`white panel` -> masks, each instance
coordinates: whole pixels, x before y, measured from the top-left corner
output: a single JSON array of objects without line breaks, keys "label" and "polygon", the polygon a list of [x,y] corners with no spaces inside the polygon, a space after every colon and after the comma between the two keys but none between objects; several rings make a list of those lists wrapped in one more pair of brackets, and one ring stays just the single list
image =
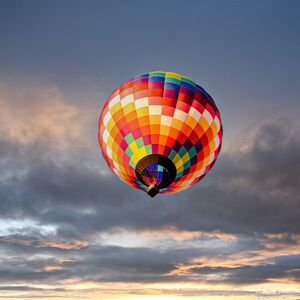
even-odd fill
[{"label": "white panel", "polygon": [[203,115],[207,121],[209,125],[210,124],[211,124],[213,120],[213,119],[210,113],[205,109],[203,113]]},{"label": "white panel", "polygon": [[144,107],[147,107],[148,105],[148,98],[141,98],[135,101],[135,105],[136,109]]},{"label": "white panel", "polygon": [[184,185],[182,186],[189,186],[191,184],[193,184],[191,183],[195,180],[193,179],[189,179],[191,180],[187,180],[183,182]]},{"label": "white panel", "polygon": [[162,111],[162,106],[160,105],[150,105],[149,108],[149,114],[152,115],[161,115]]},{"label": "white panel", "polygon": [[110,157],[112,160],[112,150],[108,147],[107,146],[106,150],[108,157]]},{"label": "white panel", "polygon": [[194,173],[193,178],[195,179],[203,175],[205,171],[205,167],[202,168],[202,169],[197,172]]},{"label": "white panel", "polygon": [[173,117],[162,115],[161,118],[161,123],[162,125],[171,126],[172,118]]},{"label": "white panel", "polygon": [[216,125],[216,126],[218,129],[219,131],[220,129],[220,122],[217,116],[215,116],[214,121]]},{"label": "white panel", "polygon": [[108,105],[110,109],[117,103],[120,101],[120,96],[118,95],[112,99],[109,103],[109,105]]},{"label": "white panel", "polygon": [[103,133],[103,136],[102,137],[105,144],[107,143],[109,135],[108,131],[105,129]]},{"label": "white panel", "polygon": [[114,173],[118,175],[119,175],[120,172],[115,168],[113,168]]},{"label": "white panel", "polygon": [[213,161],[214,157],[214,151],[210,156],[208,160],[208,164],[206,165],[208,165]]},{"label": "white panel", "polygon": [[183,110],[175,109],[174,118],[175,118],[182,121],[183,123],[185,120],[187,115],[188,114],[182,111]]},{"label": "white panel", "polygon": [[106,126],[109,121],[112,117],[111,113],[108,111],[104,117],[103,120],[104,125]]},{"label": "white panel", "polygon": [[119,164],[114,161],[113,160],[113,164],[116,170],[120,171]]},{"label": "white panel", "polygon": [[191,106],[189,113],[190,116],[193,117],[196,122],[198,122],[201,116],[200,112],[194,108],[192,107]]},{"label": "white panel", "polygon": [[135,101],[134,100],[133,95],[131,94],[128,95],[121,100],[121,103],[124,108],[128,103]]},{"label": "white panel", "polygon": [[214,138],[215,148],[216,150],[218,148],[220,144],[220,140],[218,135],[217,134]]}]

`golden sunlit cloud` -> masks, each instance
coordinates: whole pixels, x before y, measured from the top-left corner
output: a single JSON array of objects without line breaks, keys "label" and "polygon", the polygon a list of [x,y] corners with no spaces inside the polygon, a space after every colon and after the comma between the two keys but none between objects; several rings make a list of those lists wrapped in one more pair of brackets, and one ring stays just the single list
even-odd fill
[{"label": "golden sunlit cloud", "polygon": [[91,112],[83,106],[73,104],[55,85],[45,84],[37,88],[27,88],[25,91],[3,85],[0,91],[0,104],[1,108],[0,115],[0,126],[2,134],[11,140],[15,140],[20,143],[25,144],[34,143],[40,141],[51,143],[53,147],[65,147],[71,143],[82,141],[87,135],[87,129]]},{"label": "golden sunlit cloud", "polygon": [[45,240],[37,240],[27,239],[8,237],[0,237],[0,242],[10,244],[20,245],[27,246],[31,246],[39,248],[44,247],[62,249],[64,250],[79,249],[87,247],[89,243],[85,241],[81,241],[77,240],[65,242],[52,240],[47,241]]},{"label": "golden sunlit cloud", "polygon": [[180,230],[173,226],[165,226],[157,230],[147,230],[141,231],[141,234],[145,236],[156,237],[170,237],[178,241],[195,238],[215,238],[227,240],[227,239],[231,240],[235,240],[237,238],[235,234],[225,233],[218,231],[207,232],[201,231],[192,231]]}]

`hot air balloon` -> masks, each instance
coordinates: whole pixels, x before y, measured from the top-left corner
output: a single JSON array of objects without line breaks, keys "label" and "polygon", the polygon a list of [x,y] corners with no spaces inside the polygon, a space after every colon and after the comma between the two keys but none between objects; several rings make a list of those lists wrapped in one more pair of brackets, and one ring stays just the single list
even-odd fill
[{"label": "hot air balloon", "polygon": [[174,193],[189,188],[203,178],[212,167],[215,162],[220,151],[222,139],[222,126],[220,114],[216,105],[211,97],[203,88],[187,77],[171,72],[156,71],[137,76],[127,81],[117,88],[106,101],[101,113],[98,126],[98,137],[104,158],[111,170],[125,182],[134,188],[146,191],[152,198],[158,193]]}]

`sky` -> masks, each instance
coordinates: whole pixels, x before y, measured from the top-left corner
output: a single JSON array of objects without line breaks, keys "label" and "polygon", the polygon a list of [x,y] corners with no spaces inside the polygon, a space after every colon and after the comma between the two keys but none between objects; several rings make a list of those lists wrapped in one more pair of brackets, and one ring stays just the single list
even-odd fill
[{"label": "sky", "polygon": [[[191,299],[220,300],[281,299],[296,300],[300,298],[300,159],[299,115],[300,57],[300,1],[170,1],[146,0],[108,1],[31,1],[0,0],[0,299],[133,299],[164,300]],[[223,147],[215,165],[206,177],[190,189],[177,194],[157,196],[153,199],[121,182],[109,169],[102,157],[97,138],[97,124],[102,106],[115,88],[131,77],[155,70],[177,72],[189,77],[206,89],[215,101],[221,113],[224,128]]]}]

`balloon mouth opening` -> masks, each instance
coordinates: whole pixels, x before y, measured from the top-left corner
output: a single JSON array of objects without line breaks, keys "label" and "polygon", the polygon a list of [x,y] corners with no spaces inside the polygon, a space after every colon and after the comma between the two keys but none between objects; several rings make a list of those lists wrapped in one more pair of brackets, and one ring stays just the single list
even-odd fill
[{"label": "balloon mouth opening", "polygon": [[135,169],[136,177],[141,183],[147,187],[147,193],[152,197],[158,194],[160,190],[169,186],[173,182],[175,178],[177,173],[176,168],[174,164],[170,159],[165,156],[157,154],[151,154],[141,159],[138,163]]}]

